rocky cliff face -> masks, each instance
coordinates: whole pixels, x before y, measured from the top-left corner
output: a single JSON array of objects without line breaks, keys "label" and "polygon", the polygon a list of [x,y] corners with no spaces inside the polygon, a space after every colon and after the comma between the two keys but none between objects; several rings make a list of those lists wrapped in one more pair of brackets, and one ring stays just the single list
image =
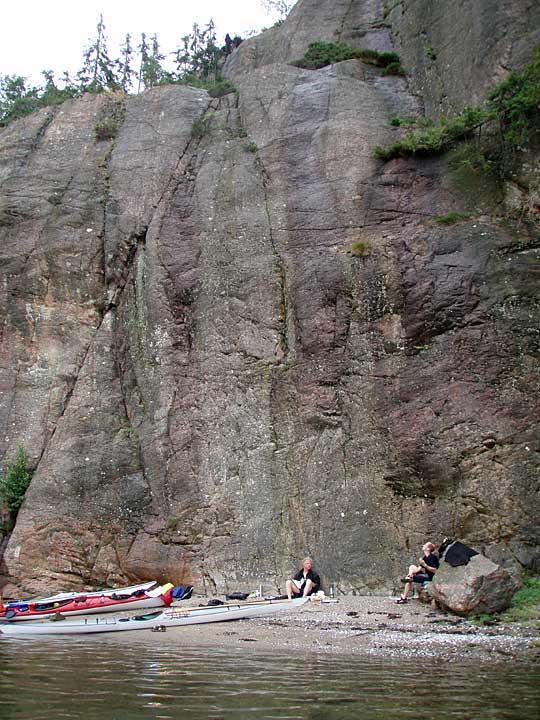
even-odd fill
[{"label": "rocky cliff face", "polygon": [[[453,65],[445,57],[463,19],[455,5],[450,17],[425,11],[426,2],[300,1],[284,24],[240,45],[225,69],[238,91],[216,100],[201,90],[171,85],[134,97],[89,96],[16,122],[1,132],[2,340],[0,359],[0,450],[8,459],[21,444],[36,472],[3,557],[9,587],[31,592],[157,577],[209,591],[281,585],[292,561],[312,553],[323,576],[347,592],[387,586],[426,539],[454,534],[510,567],[539,567],[538,242],[533,221],[507,222],[486,195],[466,196],[453,186],[445,159],[380,161],[372,158],[373,147],[393,139],[389,118],[468,104],[484,96],[491,79],[526,55],[524,24],[534,40],[533,2],[475,2],[474,20]],[[355,60],[310,72],[290,65],[315,40],[342,40],[358,46],[401,51],[408,77],[388,76]],[[433,222],[433,216],[464,208],[473,212],[470,220],[447,227]],[[504,33],[487,33],[482,21],[495,5],[507,20]],[[433,78],[418,60],[429,40],[441,63]],[[119,125],[115,137],[96,140],[96,126],[113,116]],[[530,203],[538,179],[529,168],[529,188],[514,203]],[[363,241],[364,258],[347,252],[356,241]]]}]

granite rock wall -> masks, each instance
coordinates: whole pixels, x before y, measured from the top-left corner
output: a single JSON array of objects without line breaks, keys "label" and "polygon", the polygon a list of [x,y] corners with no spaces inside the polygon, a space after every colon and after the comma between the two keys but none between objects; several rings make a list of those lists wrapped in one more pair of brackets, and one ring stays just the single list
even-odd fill
[{"label": "granite rock wall", "polygon": [[[7,460],[21,444],[35,473],[2,559],[7,591],[37,592],[155,578],[194,586],[201,591],[283,587],[285,576],[300,557],[311,553],[324,579],[343,591],[376,591],[389,586],[427,539],[457,536],[514,571],[539,568],[538,235],[533,215],[518,224],[485,194],[462,193],[454,184],[445,158],[377,161],[371,150],[393,139],[392,116],[432,112],[444,103],[415,57],[437,38],[446,36],[445,24],[414,2],[300,0],[285,23],[243,43],[224,68],[237,91],[216,100],[200,89],[167,85],[134,97],[89,96],[35,114],[0,131],[2,191],[0,201],[1,254],[0,450]],[[474,25],[466,46],[481,69],[458,87],[448,68],[437,80],[453,108],[479,100],[502,67],[524,59],[527,47],[518,40],[524,20],[533,34],[529,4],[507,3],[507,36],[516,38],[504,55],[499,36]],[[292,66],[312,41],[321,39],[402,52],[408,77],[390,76],[355,60],[313,71]],[[114,138],[96,140],[96,125],[111,112],[122,119]],[[471,218],[451,226],[439,225],[433,216],[466,208]],[[530,169],[530,191],[512,201],[521,207],[531,202],[537,178]],[[480,16],[494,2],[474,3]],[[350,253],[360,241],[364,256]]]}]

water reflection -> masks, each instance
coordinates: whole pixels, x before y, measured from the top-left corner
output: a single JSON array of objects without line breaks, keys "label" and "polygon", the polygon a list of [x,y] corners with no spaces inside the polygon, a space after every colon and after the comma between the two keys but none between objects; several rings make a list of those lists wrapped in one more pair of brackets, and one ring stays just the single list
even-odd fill
[{"label": "water reflection", "polygon": [[0,643],[0,720],[47,720],[54,719],[117,720],[151,719],[216,720],[257,718],[287,720],[395,720],[404,718],[450,720],[492,720],[496,719],[537,720],[540,715],[540,693],[537,669],[504,667],[504,684],[498,668],[440,662],[394,661],[314,655],[282,656],[257,654],[251,651],[213,651],[174,644],[159,648],[152,642],[131,644],[126,641],[96,638],[52,638],[45,641],[4,639]]}]

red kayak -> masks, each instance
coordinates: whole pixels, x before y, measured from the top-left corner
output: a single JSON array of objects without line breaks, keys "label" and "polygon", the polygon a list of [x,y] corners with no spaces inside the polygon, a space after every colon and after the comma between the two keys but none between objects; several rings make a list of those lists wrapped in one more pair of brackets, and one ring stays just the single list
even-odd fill
[{"label": "red kayak", "polygon": [[59,596],[33,601],[10,603],[6,606],[0,605],[0,618],[12,621],[26,620],[45,619],[59,613],[63,615],[80,615],[147,608],[158,607],[168,607],[172,601],[173,585],[169,583],[163,586],[158,586],[153,589],[144,589],[140,587],[96,592],[84,594],[70,594],[66,597]]}]

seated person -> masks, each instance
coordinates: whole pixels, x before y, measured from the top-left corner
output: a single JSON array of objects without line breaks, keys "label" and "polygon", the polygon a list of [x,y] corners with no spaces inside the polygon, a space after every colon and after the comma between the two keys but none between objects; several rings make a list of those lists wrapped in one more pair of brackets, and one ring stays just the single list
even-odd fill
[{"label": "seated person", "polygon": [[439,557],[434,553],[435,547],[434,543],[428,542],[423,547],[423,557],[419,559],[419,564],[409,566],[407,577],[401,579],[405,582],[405,586],[402,596],[395,602],[398,604],[404,604],[408,602],[408,596],[412,588],[412,583],[419,583],[430,582],[439,566]]},{"label": "seated person", "polygon": [[288,599],[308,596],[319,591],[320,587],[320,577],[313,569],[313,562],[311,558],[307,557],[303,561],[302,566],[298,572],[294,575],[292,579],[287,580],[286,587]]}]

